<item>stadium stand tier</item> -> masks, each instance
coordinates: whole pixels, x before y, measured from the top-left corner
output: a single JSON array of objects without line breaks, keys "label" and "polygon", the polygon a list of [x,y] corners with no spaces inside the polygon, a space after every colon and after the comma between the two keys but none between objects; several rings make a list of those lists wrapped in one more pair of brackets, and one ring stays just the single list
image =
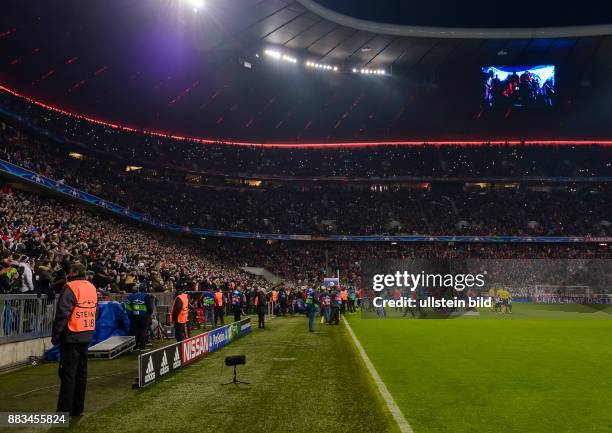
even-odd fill
[{"label": "stadium stand tier", "polygon": [[[603,180],[610,170],[606,157],[611,150],[595,146],[574,151],[597,167],[586,168],[572,162],[571,178],[559,176],[570,162],[551,164],[552,154],[563,154],[571,149],[489,146],[467,148],[426,147],[417,149],[382,150],[380,155],[369,155],[368,160],[372,168],[403,155],[405,165],[410,166],[409,160],[428,162],[442,173],[446,160],[465,161],[463,167],[477,167],[479,160],[483,167],[478,178],[460,177],[465,171],[449,169],[447,176],[409,179],[387,178],[383,181],[350,179],[321,181],[285,178],[270,179],[240,178],[240,169],[231,171],[230,160],[249,160],[229,147],[211,150],[225,156],[226,165],[221,177],[150,164],[146,167],[135,160],[113,158],[110,154],[83,150],[70,142],[58,143],[42,138],[27,130],[8,127],[1,133],[4,143],[1,156],[7,161],[167,223],[227,231],[295,234],[384,235],[568,236],[608,236],[611,225],[608,204],[611,200],[610,184]],[[304,159],[298,153],[288,160],[305,167],[314,165],[317,151],[304,151]],[[518,169],[535,176],[515,177]],[[130,132],[121,132],[116,134],[119,141],[122,135],[132,136]],[[192,144],[208,151],[205,144]],[[557,176],[551,176],[547,168],[557,172]],[[122,185],[121,190],[108,185]],[[424,166],[420,175],[429,171]],[[282,154],[284,150],[268,150]]]}]

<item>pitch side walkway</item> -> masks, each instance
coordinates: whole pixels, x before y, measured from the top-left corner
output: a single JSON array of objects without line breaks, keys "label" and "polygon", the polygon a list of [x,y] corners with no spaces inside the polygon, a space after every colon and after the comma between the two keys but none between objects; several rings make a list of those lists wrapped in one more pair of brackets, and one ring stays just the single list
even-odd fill
[{"label": "pitch side walkway", "polygon": [[[264,330],[254,328],[251,335],[244,337],[160,382],[141,390],[132,390],[131,385],[136,374],[136,355],[130,355],[111,361],[91,361],[85,417],[71,426],[81,432],[138,432],[143,431],[184,432],[335,432],[397,432],[398,428],[357,352],[345,325],[333,326],[317,324],[316,333],[309,336],[305,316],[271,319]],[[56,363],[27,368],[0,376],[0,411],[53,411],[56,402],[57,386]],[[252,382],[250,386],[220,386],[231,379],[232,370],[223,364],[224,356],[246,354],[248,364],[238,367],[238,379]]]}]

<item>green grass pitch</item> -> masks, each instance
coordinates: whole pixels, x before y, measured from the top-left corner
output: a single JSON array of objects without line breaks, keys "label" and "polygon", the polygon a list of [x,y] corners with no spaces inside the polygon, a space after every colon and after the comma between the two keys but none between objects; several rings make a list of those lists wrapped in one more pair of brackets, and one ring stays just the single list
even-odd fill
[{"label": "green grass pitch", "polygon": [[[583,307],[515,305],[513,315],[501,315],[485,312],[479,317],[426,320],[362,319],[360,313],[347,316],[351,326],[415,433],[486,433],[575,433],[612,432],[612,318],[610,310],[597,312]],[[306,432],[397,432],[397,427],[375,387],[344,326],[317,325],[316,334],[308,336],[306,317],[272,319],[265,330],[254,329],[252,334],[229,345],[158,383],[141,390],[131,390],[131,384],[136,375],[136,354],[128,355],[112,361],[91,361],[85,416],[63,431],[96,432]],[[57,388],[56,364],[45,364],[0,375],[0,411],[52,411],[56,402]],[[251,386],[221,387],[221,383],[231,380],[231,369],[222,365],[225,355],[247,354],[247,365],[239,368],[239,378],[252,382]]]},{"label": "green grass pitch", "polygon": [[350,324],[387,387],[416,433],[442,432],[447,433],[487,432],[504,433],[563,433],[612,432],[612,317],[610,308],[597,312],[586,307],[558,305],[554,306],[515,304],[513,314],[501,315],[484,311],[480,317],[440,320],[361,319],[357,314],[349,318]]},{"label": "green grass pitch", "polygon": [[[269,320],[264,330],[254,328],[251,334],[242,338],[156,383],[139,390],[132,390],[131,385],[137,374],[136,353],[108,361],[89,361],[89,377],[85,416],[72,424],[70,429],[54,429],[59,433],[68,431],[89,432],[175,432],[180,433],[199,432],[210,433],[330,432],[397,432],[397,428],[375,388],[344,326],[325,326],[317,323],[317,333],[309,335],[306,317],[276,318]],[[54,411],[58,388],[57,363],[26,368],[0,376],[0,411]],[[232,369],[223,365],[224,356],[246,354],[248,364],[238,367],[238,379],[251,382],[250,386],[220,385],[232,379]],[[23,432],[27,430],[10,428],[15,432]]]}]

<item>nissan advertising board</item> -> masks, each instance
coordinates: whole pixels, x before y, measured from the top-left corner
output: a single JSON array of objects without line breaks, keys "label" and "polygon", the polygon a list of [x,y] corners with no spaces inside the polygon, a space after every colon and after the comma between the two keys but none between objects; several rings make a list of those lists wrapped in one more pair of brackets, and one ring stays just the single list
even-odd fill
[{"label": "nissan advertising board", "polygon": [[138,360],[139,365],[138,386],[143,387],[160,379],[169,373],[189,364],[226,345],[251,331],[251,321],[249,317],[240,321],[209,331],[179,342],[139,355]]}]

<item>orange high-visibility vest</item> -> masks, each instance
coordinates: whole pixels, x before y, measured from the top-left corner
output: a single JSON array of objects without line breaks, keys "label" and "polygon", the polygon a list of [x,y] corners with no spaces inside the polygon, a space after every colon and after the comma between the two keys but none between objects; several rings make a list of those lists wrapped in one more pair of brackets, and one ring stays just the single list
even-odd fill
[{"label": "orange high-visibility vest", "polygon": [[72,332],[76,333],[83,332],[94,331],[96,320],[97,296],[96,288],[89,281],[83,280],[76,280],[67,283],[68,288],[72,291],[76,299],[76,304],[72,312],[68,322],[68,329]]},{"label": "orange high-visibility vest", "polygon": [[184,293],[179,295],[174,299],[170,312],[170,322],[172,322],[172,314],[174,310],[174,306],[176,301],[176,299],[180,299],[182,303],[182,307],[177,317],[177,323],[188,323],[188,315],[189,299],[187,294]]},{"label": "orange high-visibility vest", "polygon": [[223,293],[221,292],[215,292],[214,297],[215,304],[216,306],[221,307],[223,306]]},{"label": "orange high-visibility vest", "polygon": [[344,301],[348,300],[348,292],[345,290],[343,290],[340,292],[340,296],[341,300],[345,300]]},{"label": "orange high-visibility vest", "polygon": [[278,297],[278,292],[275,290],[273,290],[272,293],[272,301],[275,302],[277,301]]}]

